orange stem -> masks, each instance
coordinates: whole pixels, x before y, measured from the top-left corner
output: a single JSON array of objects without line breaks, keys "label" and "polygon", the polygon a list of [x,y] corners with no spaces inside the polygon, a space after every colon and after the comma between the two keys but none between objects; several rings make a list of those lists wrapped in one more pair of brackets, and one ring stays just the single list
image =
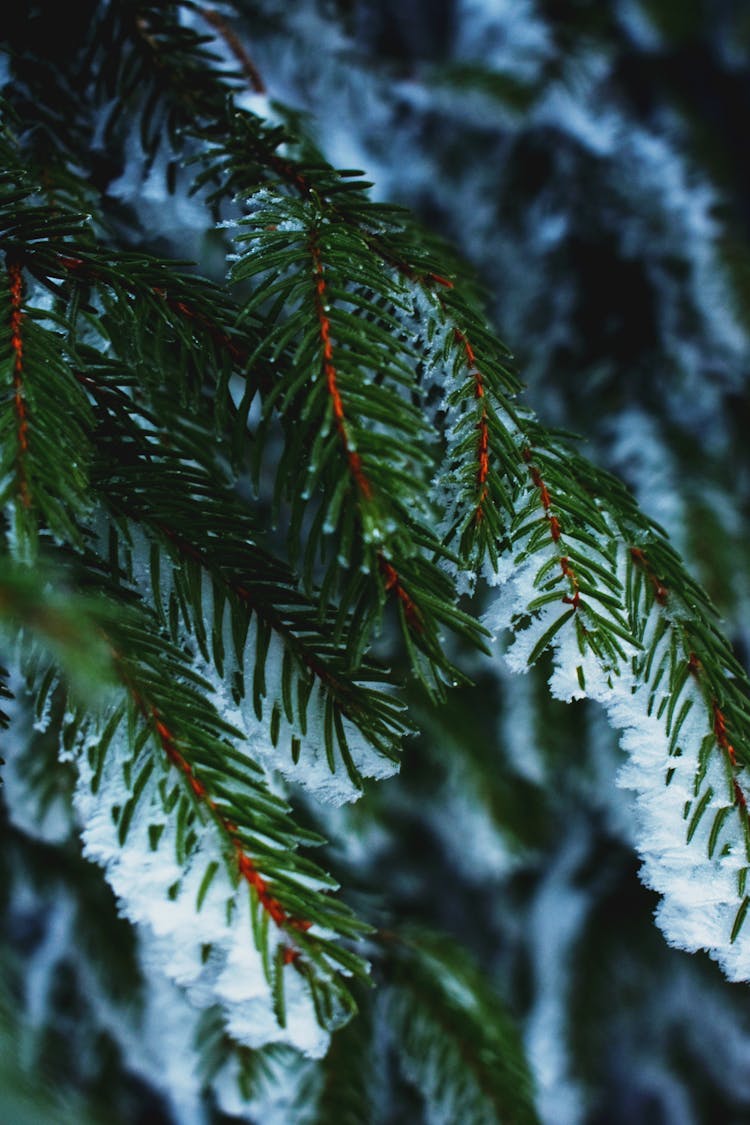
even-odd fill
[{"label": "orange stem", "polygon": [[201,17],[216,30],[234,56],[240,64],[253,89],[257,93],[262,94],[266,92],[266,87],[259,72],[236,33],[232,30],[218,11],[208,8],[199,8],[198,12]]},{"label": "orange stem", "polygon": [[9,280],[11,312],[10,317],[11,348],[13,356],[12,372],[14,393],[14,408],[17,420],[17,438],[19,453],[17,469],[20,495],[23,506],[27,508],[31,507],[31,498],[24,466],[24,458],[29,449],[28,430],[28,414],[24,391],[24,343],[21,329],[24,317],[22,309],[23,295],[23,285],[22,270],[18,263],[9,263],[7,269]]},{"label": "orange stem", "polygon": [[[195,797],[206,805],[221,828],[230,841],[235,853],[239,873],[255,891],[261,905],[278,927],[303,932],[312,927],[312,922],[292,916],[284,908],[281,903],[271,892],[268,884],[249,855],[245,851],[238,835],[238,828],[224,815],[204,784],[196,774],[194,769],[179,750],[176,737],[162,718],[157,708],[150,704],[129,684],[132,696],[141,713],[148,722],[153,724],[167,758],[179,770],[183,773]],[[301,955],[300,951],[287,946],[284,951],[284,964],[296,962]]]},{"label": "orange stem", "polygon": [[668,588],[661,582],[651,566],[649,561],[645,553],[642,549],[635,547],[631,547],[629,551],[632,561],[643,570],[652,586],[654,593],[655,600],[662,605],[666,604],[668,598],[669,592]]},{"label": "orange stem", "polygon": [[310,243],[310,251],[313,262],[313,271],[315,282],[315,304],[323,355],[323,369],[332,405],[336,428],[344,450],[350,472],[360,492],[365,499],[370,499],[373,491],[372,486],[365,473],[360,455],[351,447],[347,431],[344,407],[338,384],[338,377],[333,358],[333,348],[331,324],[326,311],[326,301],[327,287],[317,235],[313,233]]},{"label": "orange stem", "polygon": [[394,592],[397,598],[401,601],[408,624],[417,633],[423,632],[423,626],[421,614],[418,607],[401,583],[400,578],[395,568],[383,555],[379,553],[378,558],[379,567],[384,578],[386,592]]},{"label": "orange stem", "polygon": [[[478,435],[477,453],[478,459],[477,481],[479,496],[475,510],[475,519],[478,524],[484,517],[483,506],[488,496],[489,454],[489,437],[488,418],[485,401],[486,395],[483,376],[476,363],[475,354],[468,337],[456,327],[454,331],[455,339],[463,346],[468,368],[474,374],[475,396],[482,404],[481,414],[477,425]],[[442,285],[450,284],[438,275],[432,275],[435,281]]]},{"label": "orange stem", "polygon": [[[552,506],[552,499],[548,488],[538,468],[531,463],[533,453],[527,445],[522,451],[522,456],[528,467],[530,477],[539,494],[540,501],[549,522],[550,532],[553,542],[557,543],[561,538],[562,530],[558,519],[551,510]],[[562,556],[559,561],[563,573],[570,583],[572,593],[563,597],[562,601],[578,609],[580,602],[580,592],[578,578],[567,556]]]}]

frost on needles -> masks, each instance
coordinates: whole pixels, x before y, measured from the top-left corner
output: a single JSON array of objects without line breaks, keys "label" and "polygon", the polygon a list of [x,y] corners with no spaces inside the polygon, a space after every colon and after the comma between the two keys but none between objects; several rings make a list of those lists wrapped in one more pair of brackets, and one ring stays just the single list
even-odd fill
[{"label": "frost on needles", "polygon": [[[629,757],[618,777],[618,784],[635,792],[643,881],[664,896],[656,916],[669,942],[691,952],[706,948],[732,980],[750,980],[749,940],[743,926],[750,901],[746,892],[750,842],[747,797],[741,772],[746,755],[747,706],[744,673],[716,628],[714,611],[666,542],[639,517],[625,496],[620,510],[597,498],[585,523],[575,518],[579,507],[595,497],[569,488],[563,501],[558,501],[558,473],[573,470],[572,484],[585,479],[586,468],[576,457],[571,464],[554,446],[541,453],[527,446],[528,481],[519,488],[512,549],[487,578],[501,593],[484,620],[495,632],[511,627],[515,637],[505,659],[511,671],[524,672],[547,648],[552,650],[555,666],[549,682],[552,695],[567,702],[588,697],[602,704]],[[616,499],[620,491],[615,483],[595,474]]]},{"label": "frost on needles", "polygon": [[[411,938],[402,947],[350,911],[334,877],[310,855],[324,843],[289,798],[304,789],[312,806],[352,802],[366,785],[393,774],[410,727],[402,681],[378,656],[385,646],[434,703],[467,680],[460,653],[487,647],[491,633],[514,632],[507,664],[522,673],[548,649],[555,655],[550,691],[564,701],[589,696],[602,704],[628,755],[619,782],[636,792],[644,880],[664,896],[657,917],[669,941],[687,950],[708,949],[732,979],[749,979],[750,828],[742,770],[750,759],[747,679],[717,629],[714,611],[657,527],[640,514],[628,492],[522,407],[509,355],[487,322],[474,281],[460,262],[400,209],[373,202],[357,173],[335,171],[283,117],[264,121],[242,100],[248,74],[218,64],[194,29],[195,7],[101,4],[87,51],[73,57],[99,118],[86,124],[119,149],[129,168],[164,166],[175,198],[191,205],[227,258],[226,276],[217,281],[122,237],[112,201],[87,184],[79,134],[62,132],[44,154],[34,148],[29,100],[3,103],[0,241],[5,263],[5,324],[0,405],[0,503],[3,512],[0,602],[5,659],[23,670],[28,693],[77,774],[73,804],[85,853],[103,867],[123,913],[141,932],[149,969],[167,975],[197,1008],[216,1010],[231,1042],[255,1049],[284,1042],[317,1059],[356,1008],[355,993],[370,969],[413,957],[450,974],[452,959]],[[407,979],[388,1007],[400,1036],[433,1041],[440,1018],[412,1024]],[[491,1018],[457,987],[442,998],[478,1024]],[[475,1095],[502,1104],[510,1088],[478,1074]],[[117,189],[139,226],[138,175]],[[515,1058],[505,1030],[489,1029],[487,1051]],[[426,1088],[435,1086],[440,1051],[431,1053]]]}]

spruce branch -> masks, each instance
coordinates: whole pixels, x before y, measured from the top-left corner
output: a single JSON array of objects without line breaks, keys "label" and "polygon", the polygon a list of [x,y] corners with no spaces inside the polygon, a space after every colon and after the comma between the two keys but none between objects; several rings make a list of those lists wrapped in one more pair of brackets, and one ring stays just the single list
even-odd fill
[{"label": "spruce branch", "polygon": [[[371,685],[388,682],[388,672],[369,661],[352,668],[330,639],[337,615],[332,609],[322,616],[318,599],[311,601],[299,589],[292,573],[258,544],[256,531],[248,514],[219,478],[182,456],[140,433],[138,446],[123,443],[111,431],[100,444],[96,482],[109,509],[125,528],[127,519],[148,529],[151,538],[149,575],[150,594],[165,624],[170,623],[176,640],[186,616],[205,660],[212,659],[220,675],[229,676],[231,667],[238,667],[242,693],[251,695],[254,715],[260,720],[270,705],[274,743],[284,725],[296,760],[308,738],[308,718],[313,684],[317,685],[325,710],[331,709],[333,721],[325,724],[325,755],[333,772],[337,750],[354,784],[363,784],[347,741],[344,724],[352,724],[379,753],[395,759],[406,726],[398,698]],[[278,681],[264,671],[269,652],[268,630],[278,638],[284,652]],[[202,578],[191,578],[193,565],[209,580],[213,627],[207,619],[207,602]],[[183,610],[179,617],[172,611],[171,600],[176,593]],[[229,648],[222,623],[227,615],[231,623]],[[254,650],[250,650],[253,618],[257,619]],[[169,577],[184,572],[189,578],[184,584]]]},{"label": "spruce branch", "polygon": [[488,990],[486,981],[477,973],[462,950],[428,932],[416,931],[384,935],[387,988],[384,997],[385,1019],[398,1046],[400,1068],[447,1119],[460,1120],[476,1125],[489,1121],[507,1121],[522,1125],[534,1125],[538,1120],[533,1103],[532,1082],[517,1033],[499,998]]},{"label": "spruce branch", "polygon": [[[2,360],[4,392],[0,402],[0,506],[12,510],[18,551],[33,551],[39,517],[59,537],[75,541],[78,535],[71,512],[85,512],[90,504],[87,463],[90,453],[89,437],[93,420],[88,402],[70,373],[65,347],[53,315],[45,310],[27,306],[23,290],[23,275],[19,262],[8,259],[6,279],[8,307]],[[59,409],[65,412],[66,426],[59,431]]]},{"label": "spruce branch", "polygon": [[[59,139],[29,136],[37,79],[25,60],[0,139],[0,245],[5,261],[4,341],[0,355],[0,615],[4,635],[32,635],[47,656],[31,679],[39,701],[50,695],[50,662],[74,683],[60,750],[81,772],[75,799],[88,851],[103,863],[131,918],[150,929],[168,970],[191,997],[218,1003],[221,1033],[256,1047],[280,1038],[320,1055],[323,1041],[300,1020],[286,1040],[279,1030],[304,997],[326,1029],[355,1010],[351,980],[366,981],[367,967],[352,947],[368,929],[332,894],[334,880],[305,853],[323,841],[300,826],[265,771],[274,769],[337,801],[391,769],[408,728],[392,675],[369,655],[385,615],[394,610],[406,659],[435,697],[446,683],[465,682],[454,648],[481,648],[486,633],[460,602],[482,574],[501,590],[487,621],[517,634],[508,661],[519,672],[551,652],[555,696],[600,700],[630,753],[625,780],[638,790],[646,879],[665,896],[660,912],[670,938],[691,949],[707,946],[735,979],[750,975],[746,943],[750,826],[745,770],[750,763],[750,686],[698,584],[624,489],[516,403],[520,383],[485,316],[480,288],[468,270],[399,209],[372,202],[360,173],[331,168],[293,122],[270,124],[238,103],[239,92],[264,86],[248,54],[222,14],[188,1],[171,5],[115,0],[99,6],[57,86],[75,111]],[[451,1118],[535,1120],[519,1044],[457,950],[418,936],[392,952],[386,1009],[409,1076]],[[198,277],[190,265],[153,252],[153,233],[126,223],[102,184],[85,187],[96,113],[105,113],[99,136],[123,162],[138,128],[144,174],[163,162],[171,191],[187,189],[177,158],[197,167],[189,188],[235,249],[227,286]],[[244,941],[256,948],[278,1027],[270,1030],[237,1003],[237,963],[253,976]],[[361,1112],[369,1091],[332,1081],[359,1030],[336,1043],[316,1112]],[[692,925],[682,869],[697,875],[707,926]],[[65,576],[10,561],[65,557]],[[149,870],[151,903],[132,875],[139,861]],[[188,17],[212,29],[208,36],[185,25]],[[79,686],[100,684],[104,703]],[[342,764],[351,784],[331,780]]]},{"label": "spruce branch", "polygon": [[24,392],[24,342],[21,331],[23,317],[22,306],[23,299],[21,267],[16,263],[9,263],[8,270],[10,297],[10,342],[12,361],[13,407],[17,424],[17,452],[16,461],[17,485],[22,505],[26,508],[31,507],[31,498],[26,474],[25,463],[28,450],[28,424],[27,409]]},{"label": "spruce branch", "polygon": [[[455,598],[445,574],[434,564],[447,554],[431,527],[431,511],[424,501],[424,483],[436,437],[407,395],[420,391],[415,376],[416,358],[403,340],[398,314],[405,302],[397,279],[373,266],[366,241],[348,227],[322,221],[310,203],[262,193],[248,202],[252,213],[242,221],[236,241],[244,248],[232,270],[232,281],[256,283],[245,312],[268,308],[266,316],[273,325],[264,345],[266,363],[284,368],[263,408],[290,420],[287,447],[277,469],[277,493],[283,489],[291,505],[293,548],[304,526],[308,528],[304,572],[309,580],[316,552],[327,553],[323,536],[336,536],[337,552],[329,557],[321,589],[334,591],[342,583],[341,603],[357,605],[356,617],[368,626],[378,617],[384,594],[393,592],[414,664],[427,685],[439,689],[441,668],[454,680],[461,676],[446,663],[438,636],[438,622],[478,640],[480,633],[469,617],[450,607]],[[324,496],[310,525],[304,522],[306,503],[319,492]],[[363,569],[383,584],[358,593]],[[342,549],[347,548],[346,574],[342,572]],[[308,293],[310,261],[312,265],[313,293]],[[425,672],[419,653],[428,657]]]},{"label": "spruce branch", "polygon": [[[276,998],[279,1022],[284,1026],[283,967],[292,965],[306,982],[320,1018],[328,1023],[353,1005],[340,972],[365,978],[366,968],[360,957],[338,943],[340,938],[356,939],[368,928],[330,894],[334,881],[296,849],[321,844],[320,836],[295,827],[286,804],[270,793],[260,767],[240,749],[243,737],[220,716],[211,702],[211,686],[196,673],[189,658],[162,636],[154,618],[130,596],[119,603],[92,593],[78,599],[59,594],[24,567],[16,567],[0,581],[0,616],[16,630],[20,626],[45,642],[65,673],[73,674],[77,702],[62,735],[69,754],[72,748],[82,774],[80,785],[89,785],[94,806],[100,791],[105,801],[124,763],[127,798],[113,809],[118,845],[124,849],[139,817],[155,852],[159,847],[159,825],[165,815],[177,819],[173,838],[177,860],[191,869],[204,864],[196,907],[198,911],[217,873],[216,853],[221,854],[230,881],[224,892],[233,902],[238,881],[247,886],[251,899],[254,939]],[[110,694],[118,684],[125,692],[107,718],[102,713],[103,702],[91,707],[89,662]],[[137,898],[127,879],[115,877],[115,888],[130,916],[139,921]],[[94,828],[89,843],[92,854],[116,870],[122,862],[102,849]],[[202,862],[204,833],[213,826],[218,841]],[[183,780],[183,790],[160,779],[168,766]],[[130,752],[114,769],[112,759],[124,738]],[[284,936],[280,944],[271,942],[265,915]],[[114,790],[122,790],[122,775]]]},{"label": "spruce branch", "polygon": [[[621,781],[638,792],[645,830],[640,840],[646,881],[665,896],[658,914],[671,937],[690,949],[705,946],[733,978],[748,972],[738,941],[748,911],[747,878],[750,839],[746,792],[741,772],[748,759],[747,737],[750,691],[747,676],[718,630],[715,610],[653,523],[641,516],[618,482],[552,443],[546,434],[545,446],[526,447],[530,480],[511,537],[516,568],[509,585],[525,592],[517,602],[516,643],[511,651],[511,665],[520,671],[550,647],[556,654],[556,670],[551,681],[554,693],[565,699],[590,696],[602,702],[631,756]],[[695,892],[676,877],[687,853],[705,881],[704,931],[686,921],[686,896],[695,909]],[[674,838],[666,853],[660,849],[667,821]],[[530,600],[531,585],[542,593]],[[664,793],[655,804],[654,788]]]}]

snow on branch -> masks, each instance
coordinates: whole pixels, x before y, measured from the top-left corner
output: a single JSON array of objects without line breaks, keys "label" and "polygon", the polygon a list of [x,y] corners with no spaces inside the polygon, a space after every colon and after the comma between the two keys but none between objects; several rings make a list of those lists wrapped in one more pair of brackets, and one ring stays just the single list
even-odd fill
[{"label": "snow on branch", "polygon": [[[149,955],[198,1008],[220,1005],[229,1035],[251,1048],[284,1041],[317,1058],[327,1049],[328,1030],[348,1014],[346,987],[340,975],[363,974],[364,964],[345,948],[335,948],[336,935],[354,937],[363,927],[328,893],[335,884],[318,867],[295,853],[294,838],[309,845],[320,842],[314,835],[294,830],[285,805],[271,793],[257,764],[226,741],[230,729],[195,692],[202,682],[175,664],[163,679],[153,659],[145,665],[115,651],[115,668],[127,692],[124,702],[101,716],[71,713],[63,733],[62,758],[73,757],[79,773],[74,802],[86,854],[103,866],[126,916],[145,931]],[[120,623],[118,639],[133,643],[134,630]],[[172,660],[166,647],[161,654],[168,670]],[[174,690],[175,674],[184,681]]]},{"label": "snow on branch", "polygon": [[[500,592],[484,621],[496,632],[510,628],[516,637],[505,658],[510,669],[522,673],[549,649],[555,665],[549,682],[552,696],[567,701],[589,697],[602,705],[629,758],[618,775],[618,785],[635,792],[642,881],[663,896],[656,918],[670,944],[689,951],[707,950],[732,980],[750,980],[750,930],[745,925],[750,899],[747,875],[750,864],[750,822],[743,771],[750,760],[746,738],[749,708],[746,678],[714,625],[709,608],[693,601],[693,585],[665,543],[640,535],[638,545],[627,545],[617,519],[592,497],[588,517],[550,489],[526,450],[531,486],[518,489],[516,525],[512,549],[487,578]],[[670,581],[651,564],[650,552],[669,563]]]}]

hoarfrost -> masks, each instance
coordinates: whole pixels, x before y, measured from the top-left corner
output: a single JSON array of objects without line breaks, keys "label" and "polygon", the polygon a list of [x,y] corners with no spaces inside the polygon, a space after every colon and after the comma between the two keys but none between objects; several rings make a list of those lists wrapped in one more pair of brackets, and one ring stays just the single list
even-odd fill
[{"label": "hoarfrost", "polygon": [[[279,731],[275,746],[269,735],[269,718],[275,701],[281,700],[284,646],[280,638],[274,634],[269,641],[263,677],[265,689],[262,698],[263,717],[258,719],[255,710],[252,690],[257,652],[256,621],[252,620],[245,645],[244,670],[245,694],[237,704],[230,698],[225,683],[208,664],[200,667],[201,674],[213,685],[216,705],[224,718],[233,724],[246,736],[248,755],[267,770],[303,787],[318,800],[337,805],[357,800],[362,791],[348,776],[338,748],[334,747],[334,759],[331,765],[326,752],[326,694],[320,682],[314,686],[307,705],[307,718],[304,732],[296,719],[291,723],[282,710],[278,719]],[[382,779],[392,776],[398,771],[398,763],[380,754],[348,719],[342,718],[343,727],[352,761],[363,778]],[[299,738],[300,750],[298,761],[293,760],[289,748],[293,737]],[[210,618],[205,624],[209,633]]]},{"label": "hoarfrost", "polygon": [[[10,727],[3,740],[3,755],[6,760],[2,770],[3,801],[10,823],[32,839],[38,839],[50,844],[60,844],[69,839],[73,830],[72,818],[65,792],[56,787],[51,791],[39,782],[44,766],[35,750],[35,740],[24,712],[30,710],[27,683],[17,664],[11,663],[9,685],[13,697],[2,704],[10,719]],[[33,730],[38,733],[44,733],[50,724],[53,690],[50,688],[40,717],[33,722]],[[23,731],[28,731],[28,737],[21,736]]]},{"label": "hoarfrost", "polygon": [[[670,696],[666,688],[651,700],[652,688],[632,670],[637,648],[623,641],[623,656],[618,666],[606,664],[589,649],[582,654],[571,618],[550,639],[554,665],[549,685],[553,697],[568,701],[587,697],[601,704],[628,757],[617,776],[617,785],[635,792],[636,846],[642,861],[640,875],[645,884],[663,896],[655,917],[670,945],[692,952],[705,949],[731,980],[750,980],[750,928],[741,925],[747,905],[743,883],[749,863],[742,822],[744,806],[736,794],[739,785],[715,740],[715,726],[699,684],[690,680],[680,695],[680,708],[685,710],[676,742],[670,739],[666,726]],[[515,639],[503,658],[507,668],[515,672],[526,672],[530,655],[565,607],[553,602],[534,615],[523,614],[535,591],[533,578],[544,559],[544,552],[521,561],[506,561],[494,578],[500,585],[500,596],[484,620],[494,632],[515,627]],[[654,642],[660,654],[670,645],[667,634],[658,642],[653,633],[655,613],[644,635],[644,648]],[[619,550],[619,572],[624,571],[625,548]],[[585,602],[578,610],[586,620]]]},{"label": "hoarfrost", "polygon": [[214,1079],[213,1087],[220,1109],[226,1114],[266,1125],[289,1125],[311,1119],[314,1113],[315,1093],[322,1083],[322,1075],[308,1059],[299,1056],[294,1058],[285,1057],[281,1059],[269,1058],[265,1063],[265,1071],[254,1085],[251,1098],[246,1100],[240,1092],[239,1067],[236,1059],[231,1058]]},{"label": "hoarfrost", "polygon": [[[260,695],[261,719],[256,715],[254,693],[259,646],[256,614],[251,619],[239,662],[228,604],[223,601],[221,622],[215,619],[215,591],[207,571],[201,577],[202,625],[209,644],[215,633],[219,637],[223,652],[223,675],[219,675],[213,662],[195,659],[195,669],[212,688],[213,701],[222,717],[245,736],[248,757],[269,771],[269,781],[274,774],[302,786],[319,800],[332,804],[356,801],[361,795],[361,789],[349,777],[337,746],[331,763],[326,752],[326,692],[321,682],[316,680],[307,705],[306,725],[303,729],[297,717],[291,722],[280,707],[276,744],[271,741],[268,724],[274,706],[279,706],[284,694],[282,687],[285,645],[277,632],[270,636],[265,657]],[[149,542],[136,524],[128,524],[128,569],[139,590],[161,615],[168,616],[170,601],[176,590],[174,569],[164,555],[160,569],[158,599],[153,588]],[[379,752],[350,720],[343,716],[342,723],[348,749],[355,766],[362,778],[385,779],[398,772],[399,764]],[[229,687],[236,671],[240,673],[245,693],[236,701]],[[195,647],[194,639],[184,626],[180,631],[180,641],[186,646]],[[289,749],[293,737],[300,742],[299,760],[295,763]]]},{"label": "hoarfrost", "polygon": [[[287,1025],[282,1029],[275,1020],[271,992],[252,934],[247,887],[235,888],[229,876],[214,825],[197,819],[191,826],[196,838],[186,862],[178,862],[177,815],[167,816],[164,810],[164,788],[178,781],[157,765],[146,782],[123,841],[112,810],[125,808],[133,793],[123,775],[123,765],[131,756],[124,731],[106,754],[96,793],[92,792],[93,773],[84,746],[78,756],[79,778],[74,800],[86,856],[103,866],[124,915],[138,927],[148,968],[161,971],[185,992],[192,1005],[200,1009],[219,1003],[231,1035],[245,1045],[256,1048],[272,1042],[288,1043],[314,1058],[325,1053],[329,1036],[318,1026],[310,996],[292,979],[295,971],[286,971]],[[199,910],[197,906],[198,892],[210,862],[218,865]],[[271,931],[268,938],[272,955],[279,936]]]}]

